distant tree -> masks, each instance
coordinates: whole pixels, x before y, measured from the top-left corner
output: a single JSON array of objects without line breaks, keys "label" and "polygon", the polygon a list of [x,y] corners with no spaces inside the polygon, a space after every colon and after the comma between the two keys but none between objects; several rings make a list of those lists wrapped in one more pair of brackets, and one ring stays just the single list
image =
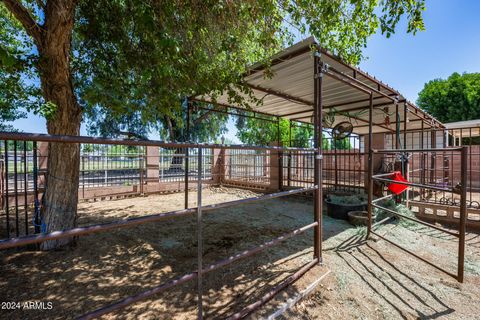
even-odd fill
[{"label": "distant tree", "polygon": [[[236,124],[238,132],[237,131],[237,136],[242,143],[253,145],[269,145],[278,141],[278,124],[275,122],[242,117],[238,117]],[[282,146],[303,147],[313,147],[313,128],[306,126],[297,126],[293,125],[291,129],[289,120],[284,119],[280,119],[280,141]],[[323,149],[327,150],[331,147],[328,139],[323,138]],[[272,120],[273,118],[268,119]]]},{"label": "distant tree", "polygon": [[417,105],[444,123],[459,121],[478,119],[480,118],[480,73],[466,73],[462,74],[454,73],[446,79],[437,79],[427,82],[419,95],[417,101]]},{"label": "distant tree", "polygon": [[333,139],[331,147],[332,150],[336,149],[339,150],[348,150],[352,149],[352,145],[350,139],[351,138],[345,138],[343,139]]},{"label": "distant tree", "polygon": [[[175,109],[170,110],[169,114],[159,115],[156,121],[146,123],[142,121],[141,113],[124,113],[120,114],[112,112],[108,110],[96,110],[95,114],[89,113],[90,118],[87,127],[88,133],[95,136],[110,137],[117,137],[121,136],[129,138],[147,139],[149,132],[156,131],[162,140],[178,142],[213,142],[217,140],[219,136],[227,132],[227,128],[228,114],[216,112],[214,108],[210,106],[209,110],[198,108],[195,102],[190,109],[190,127],[187,131],[187,115],[188,109],[186,100],[184,100],[179,110]],[[176,148],[171,162],[170,171],[175,172],[183,171],[183,162],[184,156],[179,156],[186,151],[182,148]]]},{"label": "distant tree", "polygon": [[[279,123],[272,117],[265,117],[265,120],[242,117],[238,117],[236,122],[237,130],[237,136],[241,142],[246,144],[267,146],[280,140],[281,145],[288,146],[290,138],[290,124],[288,120],[284,119],[280,119]],[[311,138],[308,130],[302,130],[299,128],[292,128],[292,141],[306,146]],[[278,135],[280,132],[280,138]]]},{"label": "distant tree", "polygon": [[[265,117],[265,120],[255,119],[243,117],[238,117],[236,122],[237,130],[237,136],[242,143],[253,145],[259,145],[266,146],[279,140],[278,137],[278,125],[273,117]],[[288,144],[289,124],[288,120],[280,119],[280,140],[282,144]]]},{"label": "distant tree", "polygon": [[0,5],[0,130],[5,131],[15,131],[14,127],[5,123],[24,117],[26,115],[24,111],[33,109],[40,101],[36,96],[37,92],[34,86],[27,85],[26,81],[31,74],[32,69],[26,58],[26,54],[30,50],[29,46],[21,45],[18,35],[21,25],[18,21],[10,21],[7,17],[8,11],[5,6]]}]

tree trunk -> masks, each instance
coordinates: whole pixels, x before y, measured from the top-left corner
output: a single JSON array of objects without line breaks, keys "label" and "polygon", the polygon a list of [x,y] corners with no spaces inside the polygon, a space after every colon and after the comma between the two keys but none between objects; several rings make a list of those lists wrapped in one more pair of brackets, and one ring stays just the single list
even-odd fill
[{"label": "tree trunk", "polygon": [[[51,118],[47,119],[47,129],[49,134],[62,135],[79,135],[82,113],[74,92],[70,67],[71,41],[74,19],[75,1],[60,1],[56,2],[48,1],[45,11],[45,33],[39,46],[39,68],[42,90],[45,101],[55,104],[56,108],[55,112]],[[56,143],[49,143],[46,185],[46,189],[43,197],[42,218],[48,232],[73,228],[77,222],[77,212],[80,154],[80,144]],[[72,242],[73,239],[59,239],[41,243],[41,250],[55,249]]]},{"label": "tree trunk", "polygon": [[[176,148],[173,155],[168,172],[171,173],[179,173],[184,171],[183,166],[183,160],[186,153],[186,148]],[[174,120],[169,117],[170,116],[165,116],[165,120],[167,125],[167,127],[169,134],[169,141],[179,141],[179,138],[182,138],[182,131],[178,128]],[[187,141],[186,140],[184,135],[183,141]]]},{"label": "tree trunk", "polygon": [[171,163],[168,172],[173,173],[179,173],[184,171],[183,166],[183,159],[185,156],[186,149],[184,148],[176,148],[172,157]]}]

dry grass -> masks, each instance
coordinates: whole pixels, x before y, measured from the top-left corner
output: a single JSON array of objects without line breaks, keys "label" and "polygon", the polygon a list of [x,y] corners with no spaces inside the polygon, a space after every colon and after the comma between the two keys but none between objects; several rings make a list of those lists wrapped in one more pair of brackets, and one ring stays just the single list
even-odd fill
[{"label": "dry grass", "polygon": [[[286,318],[291,319],[457,319],[480,319],[480,314],[480,238],[479,234],[468,234],[466,252],[466,274],[465,283],[461,284],[443,273],[416,259],[382,240],[365,241],[363,236],[356,234],[355,230],[350,229],[327,241],[330,245],[325,252],[325,263],[332,269],[333,275],[320,285],[315,292],[287,313]],[[381,234],[443,267],[452,272],[456,273],[456,256],[458,241],[452,237],[419,225],[406,227],[401,224],[392,224],[379,229]]]},{"label": "dry grass", "polygon": [[[12,250],[0,253],[1,264],[0,275],[0,301],[52,301],[55,309],[42,311],[0,311],[1,319],[57,319],[72,318],[132,294],[136,294],[179,275],[193,271],[196,267],[196,249],[195,215],[81,238],[75,247],[69,250],[46,252]],[[290,319],[399,319],[434,318],[473,319],[480,313],[477,305],[480,300],[480,236],[472,234],[468,235],[466,274],[466,283],[461,285],[441,273],[403,253],[383,241],[364,241],[362,232],[344,222],[324,217],[324,260],[332,272],[311,296],[305,299],[285,316]],[[313,211],[311,200],[300,198],[282,198],[213,211],[204,215],[204,263],[210,263],[252,247],[312,221]],[[256,300],[270,288],[311,260],[313,233],[307,232],[261,254],[207,275],[205,282],[205,307],[207,318],[223,318]],[[171,194],[93,203],[81,203],[80,224],[107,222],[115,219],[180,209],[183,205],[183,194]],[[125,319],[188,319],[196,317],[196,297],[193,282],[165,292],[107,317]],[[381,232],[388,232],[387,236],[442,263],[444,267],[455,270],[455,240],[416,226],[405,227],[399,224],[386,226]],[[249,197],[256,193],[235,189],[209,189],[204,191],[204,205]],[[318,272],[313,275],[309,273],[294,286],[279,295],[276,300],[255,314],[254,318],[267,315],[275,307],[318,276]],[[196,193],[191,193],[191,206],[195,205]]]}]

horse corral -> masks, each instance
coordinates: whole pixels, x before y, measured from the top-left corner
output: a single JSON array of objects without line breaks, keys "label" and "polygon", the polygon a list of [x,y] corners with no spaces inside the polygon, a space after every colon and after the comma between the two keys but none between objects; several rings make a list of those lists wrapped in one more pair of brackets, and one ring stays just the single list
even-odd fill
[{"label": "horse corral", "polygon": [[[299,147],[291,137],[286,145],[280,145],[280,136],[268,146],[252,146],[110,139],[13,133],[0,133],[2,144],[2,213],[0,220],[2,267],[2,301],[36,301],[53,303],[55,310],[48,318],[140,317],[165,319],[271,317],[284,315],[301,318],[307,313],[310,318],[349,316],[403,317],[468,317],[480,293],[478,288],[480,272],[478,235],[473,233],[480,226],[480,153],[476,144],[479,128],[448,128],[403,98],[398,92],[358,69],[347,65],[318,46],[314,39],[307,39],[274,57],[271,67],[275,77],[263,78],[264,66],[253,66],[244,81],[263,103],[246,113],[236,113],[241,107],[229,104],[228,97],[195,96],[189,99],[188,120],[198,104],[208,104],[211,112],[220,112],[278,123],[280,118],[289,119],[291,125],[310,127],[314,138],[310,147]],[[41,196],[49,179],[62,179],[48,172],[48,144],[75,143],[80,146],[80,179],[78,189],[78,228],[48,232],[40,212],[41,206],[49,206]],[[337,194],[341,191],[356,194],[365,193],[368,220],[365,227],[354,228],[347,223],[324,215],[324,194]],[[37,243],[78,236],[75,248],[44,253],[33,250]],[[45,318],[48,310],[23,310],[21,314],[12,310],[6,317]],[[349,148],[337,150],[335,139],[348,139]],[[409,187],[397,194],[388,191],[392,184]],[[394,173],[400,174],[406,180],[394,181]],[[407,211],[395,211],[400,202]],[[326,150],[323,140],[333,147]]]}]

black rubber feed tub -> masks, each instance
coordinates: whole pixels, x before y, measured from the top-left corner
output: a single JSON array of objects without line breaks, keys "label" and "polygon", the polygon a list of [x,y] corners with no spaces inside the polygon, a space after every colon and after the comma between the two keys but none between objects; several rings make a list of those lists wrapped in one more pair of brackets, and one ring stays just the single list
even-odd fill
[{"label": "black rubber feed tub", "polygon": [[349,220],[348,219],[348,212],[353,211],[362,211],[367,209],[367,203],[357,204],[339,204],[333,203],[329,200],[331,199],[326,199],[325,202],[327,206],[327,215],[335,219]]}]

